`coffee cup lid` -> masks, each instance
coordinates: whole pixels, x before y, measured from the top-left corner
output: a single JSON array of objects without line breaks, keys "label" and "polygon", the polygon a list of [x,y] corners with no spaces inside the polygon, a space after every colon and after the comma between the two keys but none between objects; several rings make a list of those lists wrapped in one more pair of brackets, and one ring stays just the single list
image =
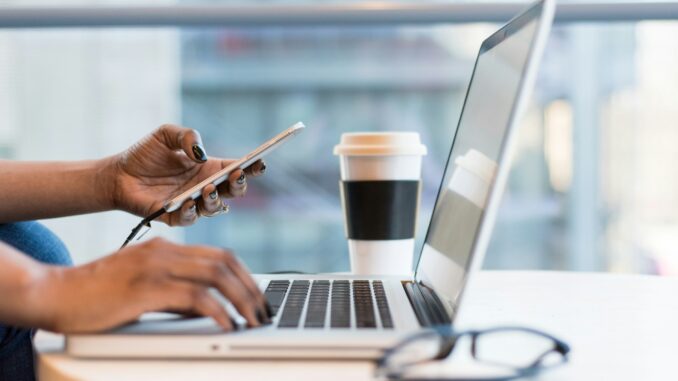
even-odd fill
[{"label": "coffee cup lid", "polygon": [[426,155],[427,151],[426,146],[422,144],[418,133],[414,132],[361,132],[359,133],[346,133],[342,134],[339,144],[334,147],[334,155],[341,155],[370,156],[383,155]]}]

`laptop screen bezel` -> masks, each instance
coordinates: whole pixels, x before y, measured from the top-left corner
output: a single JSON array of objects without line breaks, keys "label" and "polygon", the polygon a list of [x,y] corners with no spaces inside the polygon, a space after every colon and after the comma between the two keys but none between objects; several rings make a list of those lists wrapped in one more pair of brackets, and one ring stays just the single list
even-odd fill
[{"label": "laptop screen bezel", "polygon": [[[425,245],[431,231],[431,223],[444,187],[445,175],[448,169],[459,129],[462,122],[471,87],[475,79],[478,62],[483,53],[488,51],[516,33],[529,23],[533,21],[537,22],[535,34],[530,44],[526,62],[521,73],[517,93],[512,105],[509,117],[507,130],[500,144],[498,165],[500,174],[509,170],[506,166],[510,164],[507,156],[507,147],[519,113],[521,100],[527,97],[529,91],[526,86],[528,74],[537,69],[534,64],[537,45],[541,36],[548,33],[544,24],[545,16],[553,16],[553,6],[551,0],[540,0],[512,19],[490,36],[483,41],[476,57],[459,118],[453,137],[452,142],[438,190],[433,210],[415,269],[414,280],[432,289],[439,295],[443,296],[450,302],[450,298],[435,287],[426,277],[421,268]],[[494,218],[487,218],[491,211],[497,209],[503,190],[503,186],[497,186],[501,180],[499,174],[490,187],[487,211],[482,214],[471,249],[471,253],[465,267],[464,279],[455,302],[448,311],[450,315],[450,321],[454,321],[461,300],[469,280],[468,276],[475,262],[478,267],[481,261],[485,248],[480,248],[478,244],[485,230],[489,229],[490,234],[494,223]],[[503,177],[507,176],[506,172]]]}]

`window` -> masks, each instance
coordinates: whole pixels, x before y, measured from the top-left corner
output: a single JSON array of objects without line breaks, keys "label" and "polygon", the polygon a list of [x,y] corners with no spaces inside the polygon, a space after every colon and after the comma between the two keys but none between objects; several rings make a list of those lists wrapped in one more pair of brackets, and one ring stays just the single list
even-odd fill
[{"label": "window", "polygon": [[[423,167],[423,194],[418,237],[423,237],[479,43],[497,26],[492,24],[417,25],[409,26],[210,28],[0,30],[0,156],[24,160],[66,160],[98,157],[119,152],[163,122],[177,122],[200,130],[209,154],[239,156],[298,119],[310,126],[301,138],[271,155],[266,177],[250,181],[248,198],[233,200],[230,214],[214,219],[203,219],[188,229],[161,228],[155,232],[192,243],[205,243],[233,248],[255,272],[280,270],[321,271],[347,271],[348,258],[338,193],[338,160],[331,153],[342,132],[365,130],[417,130],[430,150]],[[591,270],[670,274],[678,272],[678,260],[671,257],[678,242],[678,184],[670,167],[678,153],[674,146],[678,110],[672,102],[678,85],[675,22],[561,24],[554,28],[546,53],[531,108],[521,123],[520,142],[486,262],[486,268]],[[116,212],[46,221],[65,240],[78,263],[114,251],[138,219]]]}]

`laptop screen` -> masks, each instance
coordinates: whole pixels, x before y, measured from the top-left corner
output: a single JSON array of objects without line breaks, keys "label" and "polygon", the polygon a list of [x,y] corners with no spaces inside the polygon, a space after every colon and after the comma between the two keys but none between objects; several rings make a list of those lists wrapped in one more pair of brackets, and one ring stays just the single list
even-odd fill
[{"label": "laptop screen", "polygon": [[466,282],[466,276],[485,213],[490,192],[494,185],[500,159],[516,102],[538,28],[541,8],[538,4],[484,41],[477,59],[444,174],[417,269],[417,279],[432,287],[453,312]]}]

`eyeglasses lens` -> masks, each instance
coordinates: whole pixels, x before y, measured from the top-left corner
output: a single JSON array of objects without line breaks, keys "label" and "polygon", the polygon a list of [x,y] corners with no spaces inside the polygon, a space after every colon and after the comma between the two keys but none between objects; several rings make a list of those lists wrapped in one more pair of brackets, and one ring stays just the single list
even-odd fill
[{"label": "eyeglasses lens", "polygon": [[[490,364],[510,367],[515,368],[524,368],[533,365],[535,361],[553,349],[555,343],[550,339],[540,335],[519,331],[505,330],[507,331],[493,331],[481,334],[476,338],[475,357],[478,361],[485,362]],[[556,353],[544,357],[544,361],[562,361],[562,356]],[[540,365],[548,366],[550,363],[541,363]]]},{"label": "eyeglasses lens", "polygon": [[407,343],[400,347],[387,357],[384,367],[396,370],[404,368],[408,366],[434,359],[440,352],[443,342],[441,336],[433,332],[429,332]]}]

